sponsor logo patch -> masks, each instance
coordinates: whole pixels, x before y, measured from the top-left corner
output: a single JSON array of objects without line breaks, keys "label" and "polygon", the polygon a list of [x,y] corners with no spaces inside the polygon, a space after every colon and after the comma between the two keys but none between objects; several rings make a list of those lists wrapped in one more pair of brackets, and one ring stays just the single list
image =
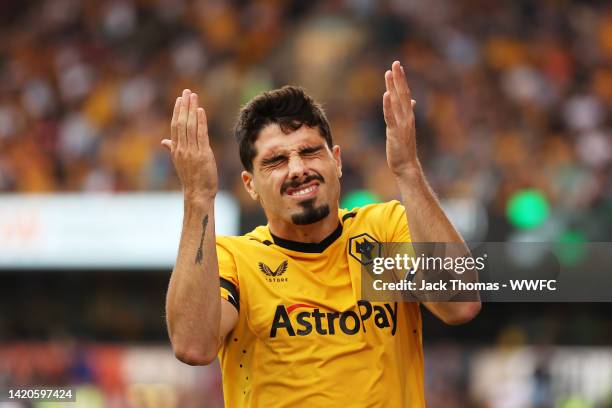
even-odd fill
[{"label": "sponsor logo patch", "polygon": [[[278,305],[275,312],[270,331],[270,337],[273,338],[283,332],[290,336],[325,335],[334,335],[339,334],[354,335],[361,331],[365,332],[369,329],[377,328],[383,330],[388,330],[391,335],[395,335],[397,328],[397,302],[374,305],[366,300],[359,300],[355,309],[342,312],[334,311],[323,311],[318,307],[307,304],[294,304],[287,307],[283,305]],[[295,313],[298,309],[305,309]]]},{"label": "sponsor logo patch", "polygon": [[287,271],[288,266],[288,262],[289,261],[285,260],[273,270],[269,266],[262,262],[257,263],[260,270],[267,278],[268,282],[283,282],[288,281],[286,277],[282,278],[281,276]]}]

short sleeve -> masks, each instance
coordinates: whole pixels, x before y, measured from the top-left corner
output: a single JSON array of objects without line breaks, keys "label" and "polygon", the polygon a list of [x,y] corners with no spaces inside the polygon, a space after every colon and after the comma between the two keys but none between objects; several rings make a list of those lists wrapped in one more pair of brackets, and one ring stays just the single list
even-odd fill
[{"label": "short sleeve", "polygon": [[386,204],[386,213],[384,217],[385,222],[388,227],[387,232],[387,242],[411,242],[411,239],[405,207],[397,200],[393,200]]},{"label": "short sleeve", "polygon": [[216,245],[218,263],[218,267],[220,279],[220,287],[221,297],[231,303],[239,312],[240,306],[239,285],[235,261],[228,240],[221,237],[217,238]]}]

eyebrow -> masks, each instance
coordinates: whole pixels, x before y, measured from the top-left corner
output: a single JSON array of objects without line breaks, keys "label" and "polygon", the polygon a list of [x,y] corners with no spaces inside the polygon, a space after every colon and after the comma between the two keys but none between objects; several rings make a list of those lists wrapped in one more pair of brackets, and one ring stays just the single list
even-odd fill
[{"label": "eyebrow", "polygon": [[[264,166],[271,165],[283,160],[286,160],[289,156],[285,153],[281,153],[277,154],[273,154],[272,156],[261,159],[261,165]],[[323,144],[318,144],[320,145],[302,147],[298,150],[300,155],[306,154],[310,154],[315,153],[323,149]]]},{"label": "eyebrow", "polygon": [[306,154],[315,153],[323,149],[323,145],[321,144],[314,146],[310,146],[304,147],[299,150],[300,154]]}]

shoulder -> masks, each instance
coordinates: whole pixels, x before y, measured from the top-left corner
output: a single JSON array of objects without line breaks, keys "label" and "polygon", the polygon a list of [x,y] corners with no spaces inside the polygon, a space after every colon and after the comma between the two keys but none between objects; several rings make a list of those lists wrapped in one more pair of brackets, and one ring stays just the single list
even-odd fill
[{"label": "shoulder", "polygon": [[397,231],[402,231],[407,230],[407,224],[404,207],[398,200],[392,200],[387,202],[372,204],[350,210],[341,215],[348,234],[353,235],[367,233],[376,239],[382,242],[389,242],[399,238],[397,237],[409,234],[398,235]]},{"label": "shoulder", "polygon": [[242,249],[252,247],[259,247],[262,245],[267,246],[271,244],[271,238],[266,226],[259,226],[252,231],[243,235],[237,236],[216,236],[216,245],[228,249]]},{"label": "shoulder", "polygon": [[383,220],[396,214],[405,212],[403,205],[397,200],[392,200],[387,202],[371,204],[349,210],[344,209],[340,211],[340,215],[343,220],[346,220],[350,218],[369,218]]}]

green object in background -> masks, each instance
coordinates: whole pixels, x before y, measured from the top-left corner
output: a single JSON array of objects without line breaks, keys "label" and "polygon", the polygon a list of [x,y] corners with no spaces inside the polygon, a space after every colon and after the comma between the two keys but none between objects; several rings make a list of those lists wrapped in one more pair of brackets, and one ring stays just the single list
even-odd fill
[{"label": "green object in background", "polygon": [[574,266],[584,260],[586,253],[586,237],[581,231],[565,231],[559,238],[554,247],[554,253],[562,266]]},{"label": "green object in background", "polygon": [[590,404],[582,398],[578,396],[572,396],[564,400],[559,401],[555,404],[555,408],[592,408],[592,405]]},{"label": "green object in background", "polygon": [[542,225],[549,215],[549,204],[546,198],[540,191],[531,189],[520,190],[513,195],[508,201],[506,209],[506,214],[511,224],[516,227],[522,229],[531,229]]},{"label": "green object in background", "polygon": [[360,207],[366,205],[380,202],[380,198],[374,193],[368,190],[357,190],[347,193],[341,201],[341,208],[351,209],[356,207]]}]

